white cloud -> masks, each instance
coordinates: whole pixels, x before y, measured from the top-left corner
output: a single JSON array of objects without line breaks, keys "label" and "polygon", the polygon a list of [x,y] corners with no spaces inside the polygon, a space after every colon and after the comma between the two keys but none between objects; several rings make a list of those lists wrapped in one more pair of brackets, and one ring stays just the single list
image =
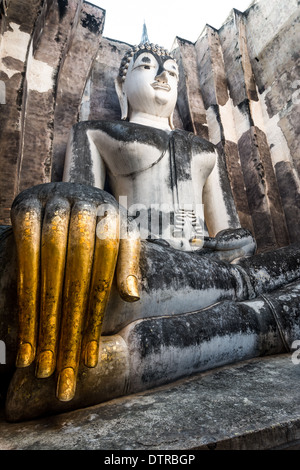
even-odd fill
[{"label": "white cloud", "polygon": [[104,31],[104,36],[131,44],[136,44],[140,42],[144,20],[145,20],[150,41],[158,44],[167,48],[171,48],[176,35],[192,42],[197,40],[206,24],[209,24],[217,29],[221,27],[233,8],[241,11],[245,11],[253,1],[251,0],[153,0],[145,2],[140,0],[91,0],[88,1],[106,10],[106,17]]}]

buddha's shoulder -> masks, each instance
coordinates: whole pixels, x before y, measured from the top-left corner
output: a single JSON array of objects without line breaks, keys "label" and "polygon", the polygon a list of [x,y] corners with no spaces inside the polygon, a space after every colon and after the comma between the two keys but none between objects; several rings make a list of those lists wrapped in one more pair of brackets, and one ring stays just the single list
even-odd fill
[{"label": "buddha's shoulder", "polygon": [[152,127],[130,122],[124,121],[96,120],[98,121],[82,121],[73,126],[73,131],[78,134],[85,134],[89,131],[97,132],[107,138],[107,137],[114,141],[129,143],[132,142],[152,146],[162,151],[166,149],[171,140],[173,140],[175,147],[189,149],[194,153],[215,153],[216,151],[214,144],[196,134],[180,129],[176,129],[170,132]]},{"label": "buddha's shoulder", "polygon": [[214,144],[198,135],[194,134],[194,133],[179,129],[176,129],[173,133],[173,135],[177,141],[182,141],[186,148],[188,147],[195,153],[210,153],[215,154],[216,148]]},{"label": "buddha's shoulder", "polygon": [[73,126],[73,130],[78,133],[79,132],[97,131],[104,134],[114,140],[122,142],[137,142],[163,149],[165,148],[169,140],[169,133],[165,131],[146,126],[125,121],[116,121],[100,120],[98,121],[82,121]]}]

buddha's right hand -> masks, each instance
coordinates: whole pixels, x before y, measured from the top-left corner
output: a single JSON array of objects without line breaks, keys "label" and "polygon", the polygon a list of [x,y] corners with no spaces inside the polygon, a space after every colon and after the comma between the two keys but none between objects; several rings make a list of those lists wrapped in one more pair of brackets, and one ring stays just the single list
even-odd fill
[{"label": "buddha's right hand", "polygon": [[104,191],[85,185],[66,183],[50,183],[31,188],[22,192],[15,200],[12,207],[11,215],[18,256],[19,343],[16,363],[17,367],[27,367],[36,359],[36,377],[41,378],[48,377],[57,371],[57,398],[63,401],[69,401],[75,395],[76,381],[80,360],[88,367],[95,367],[97,363],[100,337],[104,313],[116,268],[118,286],[121,297],[127,301],[135,301],[139,299],[137,284],[140,242],[134,227],[130,227],[125,236],[120,236],[120,223],[127,226],[114,198]]}]

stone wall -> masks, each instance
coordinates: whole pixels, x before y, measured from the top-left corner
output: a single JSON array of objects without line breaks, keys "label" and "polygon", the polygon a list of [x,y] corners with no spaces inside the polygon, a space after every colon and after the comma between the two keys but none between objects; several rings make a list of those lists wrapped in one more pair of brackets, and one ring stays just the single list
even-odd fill
[{"label": "stone wall", "polygon": [[[225,162],[241,224],[254,232],[260,251],[297,241],[300,232],[299,203],[299,151],[297,161],[297,151],[300,142],[299,131],[300,89],[299,60],[299,6],[297,0],[285,1],[275,1],[260,0],[243,13],[233,10],[219,31],[208,25],[193,46],[182,39],[177,38],[177,55],[183,62],[195,52],[201,93],[205,108],[209,139],[218,146]],[[186,122],[193,123],[192,127],[200,129],[199,113],[192,108],[195,98],[188,84],[189,77],[186,73],[186,78],[188,94],[187,99],[190,104],[190,115]],[[183,107],[182,117],[187,112]]]},{"label": "stone wall", "polygon": [[5,91],[0,108],[0,191],[0,222],[10,224],[10,207],[14,198],[21,190],[43,182],[48,182],[61,171],[66,141],[70,128],[78,119],[78,110],[89,73],[100,43],[104,22],[104,11],[80,0],[6,0],[7,7],[4,15],[2,9],[0,28],[0,79]]},{"label": "stone wall", "polygon": [[[176,126],[198,134],[217,145],[227,174],[242,226],[249,228],[255,235],[260,251],[289,244],[297,240],[300,232],[300,188],[299,181],[300,161],[299,112],[300,94],[299,57],[299,6],[297,0],[260,0],[254,3],[243,13],[234,9],[218,31],[208,24],[195,43],[177,37],[174,45],[174,52],[178,61],[181,77],[175,120]],[[80,0],[6,0],[7,8],[0,21],[0,84],[5,84],[6,102],[0,105],[0,190],[0,222],[9,224],[9,209],[14,196],[22,189],[47,181],[59,181],[62,177],[64,153],[70,127],[79,120],[104,119],[120,119],[120,113],[113,80],[128,44],[102,37],[105,11]],[[137,43],[141,32],[137,30]]]}]

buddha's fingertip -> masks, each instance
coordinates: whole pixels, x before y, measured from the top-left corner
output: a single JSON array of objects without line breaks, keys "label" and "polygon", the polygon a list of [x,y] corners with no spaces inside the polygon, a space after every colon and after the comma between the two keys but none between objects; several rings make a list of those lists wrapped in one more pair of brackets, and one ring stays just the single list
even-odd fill
[{"label": "buddha's fingertip", "polygon": [[59,401],[63,401],[66,402],[72,400],[75,394],[76,388],[76,378],[74,369],[70,367],[67,367],[60,372],[58,378],[57,384],[56,395]]}]

